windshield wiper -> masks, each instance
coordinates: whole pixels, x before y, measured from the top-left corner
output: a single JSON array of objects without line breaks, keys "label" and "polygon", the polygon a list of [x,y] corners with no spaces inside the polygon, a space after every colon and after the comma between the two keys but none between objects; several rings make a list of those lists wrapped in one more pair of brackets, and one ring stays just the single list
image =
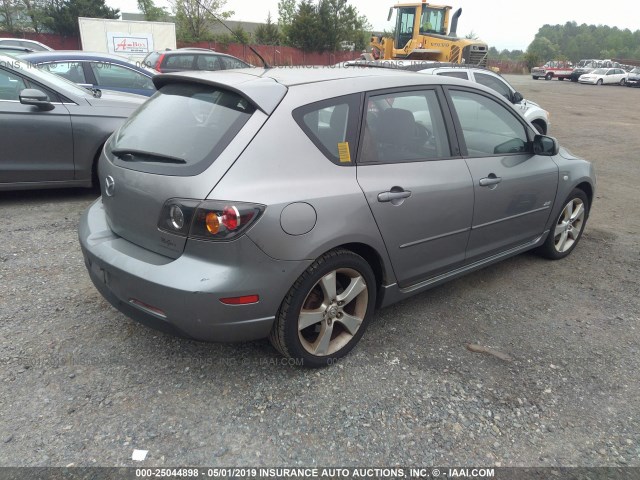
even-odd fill
[{"label": "windshield wiper", "polygon": [[178,164],[186,164],[187,162],[183,159],[175,157],[154,153],[131,149],[113,149],[111,152],[118,158],[124,161],[131,162],[135,162],[139,161]]}]

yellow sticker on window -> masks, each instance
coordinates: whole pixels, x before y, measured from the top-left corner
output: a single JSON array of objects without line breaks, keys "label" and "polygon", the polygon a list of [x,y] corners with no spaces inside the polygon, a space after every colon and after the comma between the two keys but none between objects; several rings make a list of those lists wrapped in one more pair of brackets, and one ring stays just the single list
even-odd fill
[{"label": "yellow sticker on window", "polygon": [[338,143],[338,148],[339,158],[341,163],[350,163],[351,161],[350,153],[349,144],[348,142],[342,142]]}]

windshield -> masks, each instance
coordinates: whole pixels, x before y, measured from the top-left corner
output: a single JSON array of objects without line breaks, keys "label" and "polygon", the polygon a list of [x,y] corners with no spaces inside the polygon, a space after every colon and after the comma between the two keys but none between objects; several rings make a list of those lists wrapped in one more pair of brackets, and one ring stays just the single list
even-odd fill
[{"label": "windshield", "polygon": [[597,75],[603,75],[607,73],[607,69],[605,69],[599,68],[601,69],[597,69],[590,73]]},{"label": "windshield", "polygon": [[422,34],[429,33],[446,34],[443,28],[444,11],[443,9],[439,9],[427,7],[423,9],[421,18],[420,27],[420,33]]},{"label": "windshield", "polygon": [[630,73],[634,73],[636,74],[640,73],[640,68],[635,68],[631,70]]},{"label": "windshield", "polygon": [[127,168],[154,173],[178,175],[194,175],[204,170],[218,157],[237,134],[255,111],[255,107],[246,99],[238,94],[212,86],[195,84],[178,83],[165,85],[133,114],[113,136],[107,147],[107,153],[112,155],[114,163]]}]

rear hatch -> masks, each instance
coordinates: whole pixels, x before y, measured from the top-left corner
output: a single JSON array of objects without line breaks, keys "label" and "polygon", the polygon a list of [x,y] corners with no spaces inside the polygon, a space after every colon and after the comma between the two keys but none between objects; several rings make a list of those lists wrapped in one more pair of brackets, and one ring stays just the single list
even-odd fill
[{"label": "rear hatch", "polygon": [[[257,133],[277,104],[273,102],[274,98],[283,99],[287,89],[270,79],[257,79],[252,75],[227,75],[222,79],[194,79],[176,74],[153,78],[160,92],[139,108],[107,142],[100,162],[99,171],[103,202],[108,221],[113,232],[131,242],[154,252],[173,258],[180,256],[186,243],[186,234],[180,235],[161,230],[158,225],[163,207],[170,199],[181,199],[194,206],[205,199]],[[251,85],[256,82],[272,86],[259,88],[256,95]],[[266,101],[261,101],[266,89],[272,96]],[[240,88],[244,82],[246,87],[246,93]]]}]

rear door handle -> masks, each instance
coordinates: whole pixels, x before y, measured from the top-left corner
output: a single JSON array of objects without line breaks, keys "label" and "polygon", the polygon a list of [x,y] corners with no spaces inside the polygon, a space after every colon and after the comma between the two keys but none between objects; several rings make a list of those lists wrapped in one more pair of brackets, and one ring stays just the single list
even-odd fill
[{"label": "rear door handle", "polygon": [[394,200],[398,200],[407,198],[411,196],[411,191],[388,191],[379,193],[377,198],[379,202],[393,202]]},{"label": "rear door handle", "polygon": [[495,174],[491,174],[487,177],[483,178],[479,180],[479,185],[482,186],[489,186],[496,185],[502,181],[502,178],[500,177],[495,176]]}]

